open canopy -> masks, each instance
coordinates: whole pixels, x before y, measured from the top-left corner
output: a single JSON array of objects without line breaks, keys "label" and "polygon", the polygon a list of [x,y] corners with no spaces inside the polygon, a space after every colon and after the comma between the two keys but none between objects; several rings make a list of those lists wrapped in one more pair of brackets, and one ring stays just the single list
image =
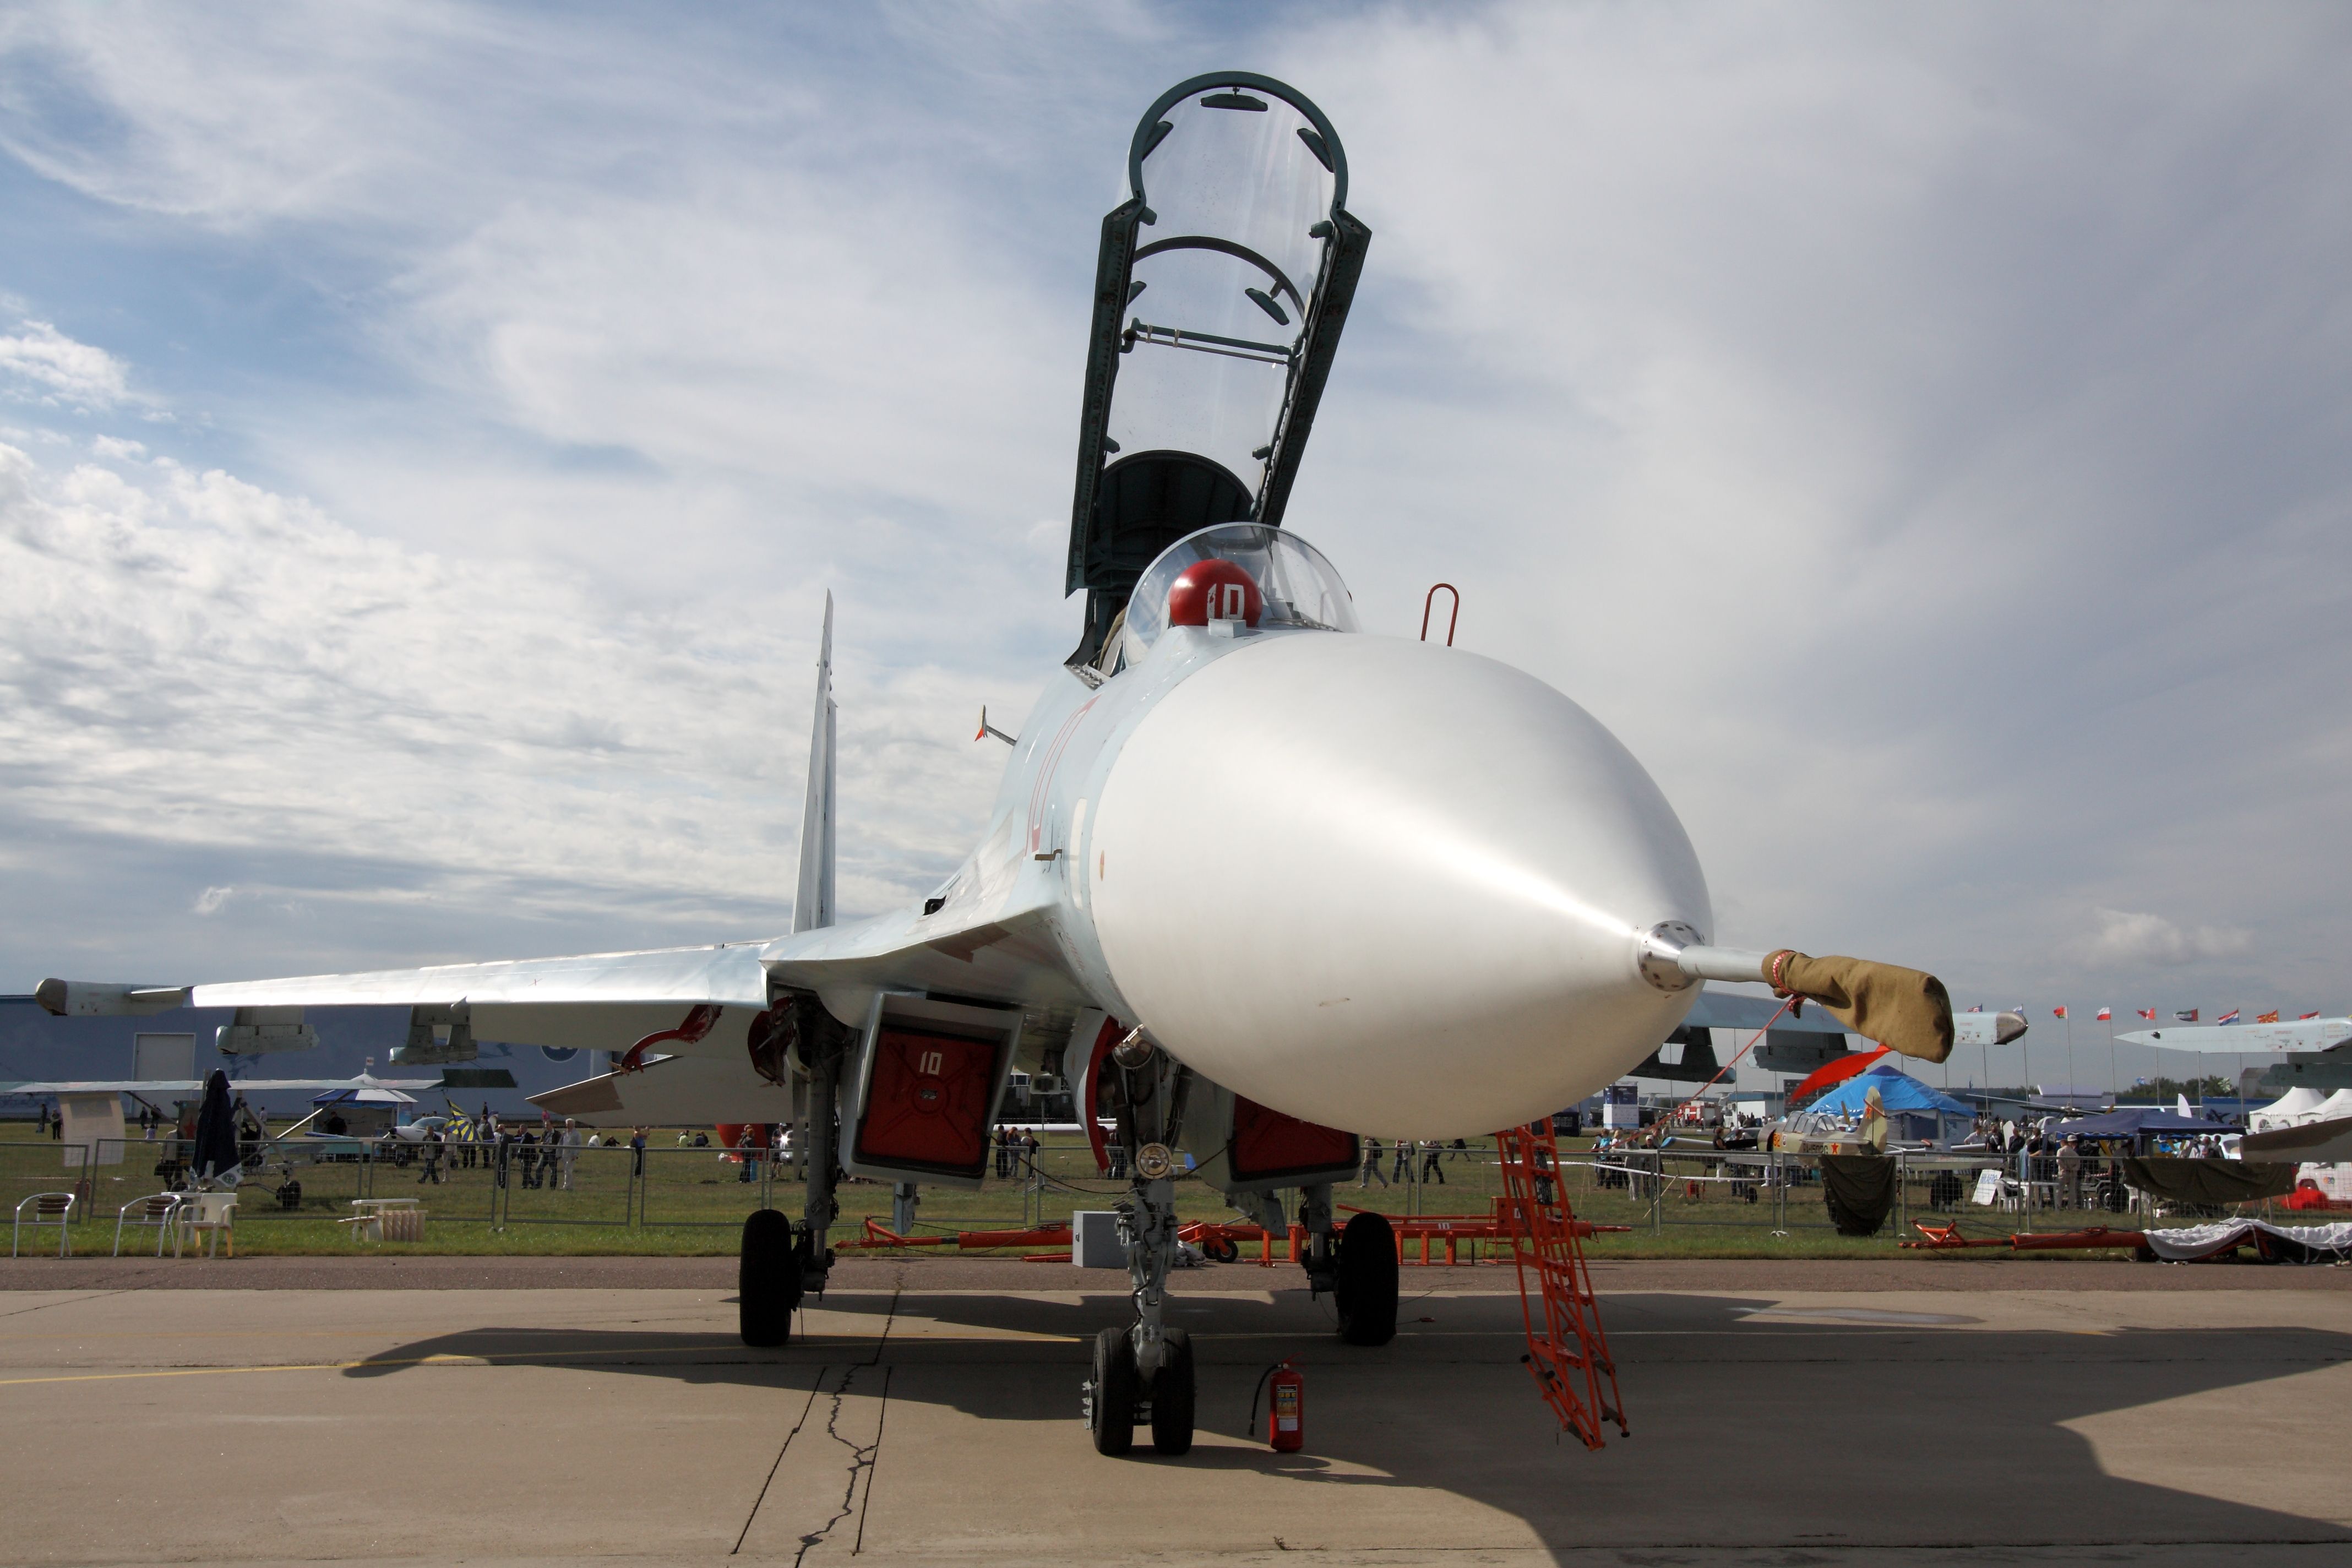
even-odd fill
[{"label": "open canopy", "polygon": [[1164,93],[1141,118],[1128,153],[1129,197],[1104,218],[1077,459],[1066,591],[1088,590],[1087,634],[1071,663],[1092,663],[1140,572],[1173,542],[1205,527],[1241,521],[1278,527],[1369,243],[1370,231],[1346,211],[1348,164],[1336,131],[1312,101],[1283,82],[1249,73],[1226,73],[1191,79]]}]

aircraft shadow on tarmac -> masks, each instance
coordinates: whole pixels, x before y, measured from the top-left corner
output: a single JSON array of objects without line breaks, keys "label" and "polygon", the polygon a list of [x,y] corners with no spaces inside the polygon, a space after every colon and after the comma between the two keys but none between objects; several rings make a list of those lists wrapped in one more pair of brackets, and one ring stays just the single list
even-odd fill
[{"label": "aircraft shadow on tarmac", "polygon": [[[1333,1341],[1320,1308],[1286,1288],[1269,1303],[1248,1297],[1175,1295],[1171,1320],[1195,1331],[1202,1440],[1184,1458],[1154,1458],[1141,1443],[1135,1462],[1218,1475],[1245,1472],[1343,1486],[1435,1488],[1521,1518],[1546,1544],[1837,1547],[2080,1542],[2352,1542],[2352,1531],[2305,1516],[2109,1474],[2089,1438],[2064,1425],[2190,1396],[2226,1394],[2352,1360],[2352,1335],[2300,1328],[2117,1330],[2101,1333],[1986,1329],[1963,1313],[1873,1312],[1840,1324],[1808,1322],[1768,1299],[1627,1294],[1604,1303],[1634,1435],[1592,1455],[1560,1441],[1519,1365],[1517,1300],[1503,1296],[1407,1300],[1401,1340],[1386,1350],[1351,1350]],[[562,1366],[707,1384],[807,1384],[812,1368],[891,1367],[888,1399],[940,1405],[982,1422],[1076,1422],[1088,1335],[1120,1316],[1124,1300],[908,1292],[825,1301],[831,1326],[781,1351],[749,1350],[729,1332],[491,1326],[397,1345],[346,1371],[354,1379],[394,1377],[437,1359]],[[1308,1453],[1283,1456],[1237,1439],[1261,1368],[1295,1353],[1308,1374]],[[2252,1430],[2276,1431],[2275,1416],[2231,1429],[2227,1407],[2207,1400],[2184,1413],[2149,1411],[2148,1421],[2177,1423],[2179,1451],[2216,1457],[2212,1490],[2287,1455],[2250,1453]],[[2341,1413],[2311,1411],[2308,1444],[2341,1451]]]}]

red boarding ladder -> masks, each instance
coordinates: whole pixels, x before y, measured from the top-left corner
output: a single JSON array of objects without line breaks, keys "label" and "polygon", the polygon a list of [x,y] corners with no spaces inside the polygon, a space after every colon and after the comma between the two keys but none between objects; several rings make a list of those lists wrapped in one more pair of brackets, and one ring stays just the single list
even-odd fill
[{"label": "red boarding ladder", "polygon": [[1513,1221],[1507,1226],[1519,1280],[1528,1351],[1523,1360],[1563,1426],[1594,1449],[1603,1447],[1602,1423],[1613,1423],[1628,1436],[1614,1367],[1579,1240],[1592,1228],[1573,1216],[1561,1183],[1556,1141],[1549,1120],[1508,1129],[1496,1135],[1507,1205]]}]

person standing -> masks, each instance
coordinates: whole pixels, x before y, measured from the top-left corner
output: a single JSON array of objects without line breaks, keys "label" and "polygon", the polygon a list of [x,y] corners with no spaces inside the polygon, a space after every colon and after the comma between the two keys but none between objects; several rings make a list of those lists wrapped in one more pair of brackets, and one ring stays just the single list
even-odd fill
[{"label": "person standing", "polygon": [[1423,1159],[1422,1180],[1426,1183],[1433,1179],[1437,1184],[1446,1184],[1442,1166],[1444,1151],[1443,1144],[1436,1141],[1431,1141],[1423,1145]]},{"label": "person standing", "polygon": [[1395,1140],[1392,1169],[1391,1173],[1391,1181],[1403,1182],[1409,1175],[1413,1149],[1412,1142],[1402,1138]]},{"label": "person standing", "polygon": [[582,1139],[575,1119],[566,1118],[561,1138],[562,1142],[560,1176],[561,1188],[565,1191],[572,1190],[574,1171]]},{"label": "person standing", "polygon": [[759,1137],[761,1130],[751,1125],[745,1125],[739,1141],[739,1184],[755,1184],[759,1178]]},{"label": "person standing", "polygon": [[2057,1158],[2058,1177],[2061,1206],[2071,1209],[2080,1209],[2083,1205],[2083,1161],[2079,1135],[2069,1134],[2063,1142]]},{"label": "person standing", "polygon": [[1033,1179],[1037,1175],[1037,1157],[1041,1143],[1034,1130],[1024,1133],[1023,1149],[1027,1176]]},{"label": "person standing", "polygon": [[1385,1189],[1390,1184],[1389,1179],[1381,1170],[1383,1146],[1378,1137],[1367,1136],[1364,1141],[1363,1164],[1359,1182],[1360,1190],[1367,1187],[1376,1178]]},{"label": "person standing", "polygon": [[641,1126],[634,1129],[628,1144],[632,1153],[631,1177],[640,1179],[645,1175],[647,1142],[646,1130]]},{"label": "person standing", "polygon": [[419,1176],[419,1184],[442,1184],[442,1167],[445,1147],[441,1132],[437,1130],[431,1130],[425,1134],[424,1168]]}]

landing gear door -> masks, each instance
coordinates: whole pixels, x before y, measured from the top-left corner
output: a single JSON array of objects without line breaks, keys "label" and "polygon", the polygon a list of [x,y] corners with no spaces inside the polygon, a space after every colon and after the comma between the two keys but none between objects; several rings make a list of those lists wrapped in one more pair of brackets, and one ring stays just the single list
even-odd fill
[{"label": "landing gear door", "polygon": [[991,1133],[1007,1082],[1024,1016],[1020,1009],[938,1001],[922,996],[885,993],[876,997],[860,1039],[840,1163],[849,1173],[882,1180],[979,1189],[988,1168]]},{"label": "landing gear door", "polygon": [[1211,1187],[1227,1194],[1259,1193],[1329,1182],[1355,1174],[1361,1156],[1356,1135],[1288,1116],[1258,1104],[1210,1081],[1195,1079],[1182,1142],[1194,1159],[1196,1173]]}]

